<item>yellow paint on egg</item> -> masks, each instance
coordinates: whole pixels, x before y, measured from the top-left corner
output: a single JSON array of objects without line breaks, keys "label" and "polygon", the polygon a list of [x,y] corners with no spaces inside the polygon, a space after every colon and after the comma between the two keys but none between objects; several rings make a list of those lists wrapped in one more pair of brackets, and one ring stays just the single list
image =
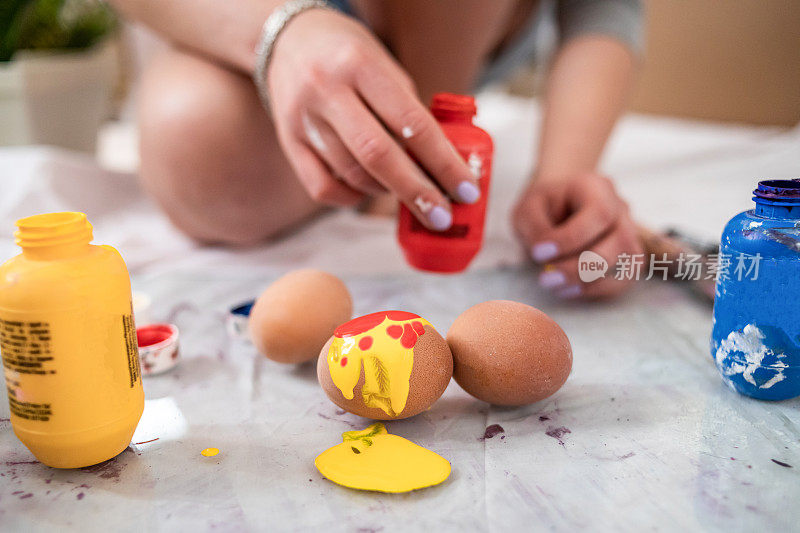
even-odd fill
[{"label": "yellow paint on egg", "polygon": [[399,436],[388,434],[383,424],[376,423],[361,431],[352,431],[343,433],[343,442],[325,451],[316,458],[315,465],[323,476],[337,484],[354,489],[394,493],[407,492],[440,484],[448,478],[451,470],[451,464],[439,455]]},{"label": "yellow paint on egg", "polygon": [[346,399],[352,399],[363,368],[364,372],[364,384],[361,389],[364,404],[369,407],[379,408],[393,417],[402,412],[407,402],[410,386],[410,378],[414,363],[414,347],[419,336],[425,333],[425,326],[431,326],[429,322],[415,314],[398,311],[386,311],[363,316],[350,321],[336,329],[328,354],[328,367],[332,381]]},{"label": "yellow paint on egg", "polygon": [[221,451],[217,448],[212,448],[214,447],[210,448],[207,448],[201,451],[201,455],[205,456],[206,457],[211,457],[215,456]]}]

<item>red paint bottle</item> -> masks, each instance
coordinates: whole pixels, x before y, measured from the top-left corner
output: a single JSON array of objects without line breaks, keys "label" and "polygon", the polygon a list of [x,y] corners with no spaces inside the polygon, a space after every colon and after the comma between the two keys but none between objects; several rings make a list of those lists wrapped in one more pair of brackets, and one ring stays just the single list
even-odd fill
[{"label": "red paint bottle", "polygon": [[473,118],[477,112],[474,97],[447,93],[440,93],[434,96],[431,106],[432,113],[455,148],[472,170],[478,181],[482,197],[474,204],[452,203],[453,224],[448,230],[441,232],[431,231],[424,227],[404,205],[400,206],[398,229],[398,238],[407,261],[416,269],[444,273],[455,273],[464,270],[481,248],[489,190],[493,149],[492,140],[488,133],[473,124]]}]

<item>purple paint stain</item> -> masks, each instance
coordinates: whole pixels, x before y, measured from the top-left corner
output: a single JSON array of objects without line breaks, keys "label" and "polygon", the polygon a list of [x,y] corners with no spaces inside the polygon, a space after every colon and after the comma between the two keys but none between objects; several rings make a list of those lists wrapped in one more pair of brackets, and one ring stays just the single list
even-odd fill
[{"label": "purple paint stain", "polygon": [[82,471],[97,474],[100,478],[107,479],[119,480],[123,466],[116,461],[115,457],[104,462],[87,467],[81,468]]},{"label": "purple paint stain", "polygon": [[31,493],[27,493],[19,497],[19,499],[26,499],[31,497],[34,495]]},{"label": "purple paint stain", "polygon": [[786,468],[793,468],[792,465],[789,464],[775,459],[771,459],[771,461],[778,465],[779,465]]},{"label": "purple paint stain", "polygon": [[627,459],[632,457],[635,456],[635,452],[630,452],[618,458],[621,460]]},{"label": "purple paint stain", "polygon": [[39,461],[34,460],[32,461],[7,461],[5,464],[8,466],[18,465],[25,464],[39,464]]},{"label": "purple paint stain", "polygon": [[324,419],[333,421],[342,422],[353,428],[357,429],[361,427],[357,424],[353,422],[344,420],[337,419],[318,412],[318,416]]},{"label": "purple paint stain", "polygon": [[551,428],[546,431],[546,435],[551,437],[557,439],[560,445],[565,446],[565,444],[562,438],[567,434],[572,433],[569,429],[565,427],[560,427],[556,428]]},{"label": "purple paint stain", "polygon": [[504,432],[504,428],[498,424],[494,424],[486,427],[483,437],[479,438],[482,442],[483,440],[490,439]]},{"label": "purple paint stain", "polygon": [[16,491],[11,493],[13,494],[11,495],[16,495],[24,493],[24,491]]},{"label": "purple paint stain", "polygon": [[81,500],[83,499],[85,494],[82,492],[76,496],[77,500]]},{"label": "purple paint stain", "polygon": [[551,419],[547,416],[539,416],[539,421],[542,422],[550,420]]}]

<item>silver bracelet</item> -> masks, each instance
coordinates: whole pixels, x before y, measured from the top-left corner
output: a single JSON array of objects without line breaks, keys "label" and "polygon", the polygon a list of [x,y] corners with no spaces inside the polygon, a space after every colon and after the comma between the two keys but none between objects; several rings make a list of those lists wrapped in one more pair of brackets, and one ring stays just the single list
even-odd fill
[{"label": "silver bracelet", "polygon": [[256,62],[252,77],[257,89],[258,94],[266,111],[270,115],[270,101],[267,80],[267,71],[277,38],[289,22],[296,16],[310,9],[320,8],[325,9],[335,9],[327,0],[288,0],[273,11],[263,24],[260,36],[255,48]]}]

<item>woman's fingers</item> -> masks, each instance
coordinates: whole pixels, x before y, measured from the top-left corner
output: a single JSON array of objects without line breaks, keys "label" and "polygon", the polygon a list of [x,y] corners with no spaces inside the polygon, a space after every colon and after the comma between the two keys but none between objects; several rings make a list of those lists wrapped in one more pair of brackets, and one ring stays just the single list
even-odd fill
[{"label": "woman's fingers", "polygon": [[541,193],[532,189],[522,195],[524,196],[514,209],[513,218],[514,229],[518,236],[533,254],[533,247],[539,235],[552,231],[553,224],[548,215],[550,200],[543,190]]},{"label": "woman's fingers", "polygon": [[403,140],[408,149],[439,185],[457,202],[470,204],[478,201],[480,194],[477,179],[447,138],[435,119],[419,100],[408,84],[397,81],[398,75],[389,68],[366,68],[356,72],[356,88],[367,104],[393,134]]},{"label": "woman's fingers", "polygon": [[535,229],[535,240],[531,245],[531,254],[535,261],[541,263],[578,254],[587,249],[604,236],[614,227],[621,215],[627,211],[627,206],[616,194],[610,182],[606,178],[592,175],[574,181],[564,190],[570,211],[565,221],[550,227],[543,226]]},{"label": "woman's fingers", "polygon": [[343,181],[353,189],[372,196],[378,195],[386,192],[385,188],[373,179],[369,174],[355,159],[349,152],[330,126],[320,120],[312,118],[309,114],[304,112],[301,117],[302,129],[300,133],[317,154],[328,166],[333,176]]},{"label": "woman's fingers", "polygon": [[[596,279],[587,278],[581,279],[580,254],[547,264],[539,275],[539,284],[562,298],[596,298],[612,296],[621,293],[633,282],[628,279],[616,279],[616,268],[622,254],[634,255],[643,253],[632,222],[626,215],[611,231],[588,250],[593,253],[592,261],[605,261],[606,271]],[[602,271],[595,269],[596,275],[600,275]]]},{"label": "woman's fingers", "polygon": [[395,141],[355,94],[346,91],[328,99],[322,114],[355,159],[370,175],[398,197],[426,227],[438,231],[447,230],[452,224],[452,216],[448,200]]},{"label": "woman's fingers", "polygon": [[313,151],[304,144],[296,141],[284,142],[284,149],[291,164],[297,176],[311,197],[316,201],[325,205],[338,206],[354,206],[364,199],[364,195],[334,177],[324,163]]}]

